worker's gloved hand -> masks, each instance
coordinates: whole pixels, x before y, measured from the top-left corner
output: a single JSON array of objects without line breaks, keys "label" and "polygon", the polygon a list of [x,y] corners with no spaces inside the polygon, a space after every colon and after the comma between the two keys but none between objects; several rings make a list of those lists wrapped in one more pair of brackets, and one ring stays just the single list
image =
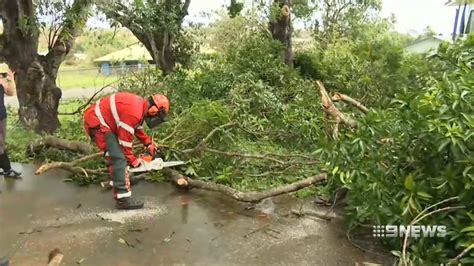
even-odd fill
[{"label": "worker's gloved hand", "polygon": [[147,149],[149,154],[154,158],[162,157],[161,156],[161,151],[159,147],[154,143],[151,143],[146,146]]},{"label": "worker's gloved hand", "polygon": [[140,166],[141,165],[143,160],[139,158],[137,158],[130,164],[132,168],[136,168]]},{"label": "worker's gloved hand", "polygon": [[153,142],[151,143],[147,145],[146,144],[146,149],[147,149],[149,154],[150,154],[153,158],[155,154],[157,149],[157,147]]}]

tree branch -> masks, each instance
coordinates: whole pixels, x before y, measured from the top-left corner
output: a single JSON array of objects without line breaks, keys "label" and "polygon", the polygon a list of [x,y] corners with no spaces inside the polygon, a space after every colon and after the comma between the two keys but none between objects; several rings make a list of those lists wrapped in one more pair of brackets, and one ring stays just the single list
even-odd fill
[{"label": "tree branch", "polygon": [[458,255],[454,258],[450,260],[447,264],[451,264],[457,261],[470,251],[472,249],[474,249],[474,243],[470,245],[466,248]]},{"label": "tree branch", "polygon": [[[447,207],[446,207],[432,211],[426,214],[423,213],[425,213],[429,210],[435,207],[444,203],[452,200],[459,199],[459,197],[455,196],[457,197],[452,197],[439,202],[435,204],[431,205],[426,208],[421,212],[411,221],[409,225],[413,225],[417,223],[426,217],[436,213],[438,212],[451,210],[465,208],[465,206]],[[402,252],[402,261],[404,265],[407,265],[406,255],[406,251],[408,244],[408,234],[405,234],[403,243]]]},{"label": "tree branch", "polygon": [[97,169],[86,169],[82,167],[76,166],[75,167],[73,163],[61,162],[51,162],[53,163],[44,164],[39,167],[35,172],[35,175],[40,175],[47,171],[51,169],[58,168],[60,168],[76,174],[82,174],[88,177],[93,174],[106,174],[107,172],[107,168]]},{"label": "tree branch", "polygon": [[237,125],[237,122],[230,122],[228,123],[227,123],[217,127],[210,131],[210,133],[203,139],[193,148],[184,150],[181,152],[186,153],[192,153],[196,151],[206,144],[213,135],[220,130],[225,128],[230,127]]},{"label": "tree branch", "polygon": [[357,122],[340,111],[335,107],[330,97],[323,84],[319,80],[315,82],[319,87],[320,92],[321,96],[321,104],[323,108],[324,111],[328,114],[339,120],[344,124],[352,128],[358,127],[357,126]]},{"label": "tree branch", "polygon": [[181,10],[181,20],[185,19],[184,18],[188,13],[188,9],[191,2],[191,0],[185,0],[185,4],[184,2],[182,9]]},{"label": "tree branch", "polygon": [[92,0],[75,0],[69,9],[66,10],[64,14],[65,17],[63,21],[62,25],[58,26],[61,30],[56,39],[54,43],[53,47],[46,56],[46,58],[53,59],[53,66],[57,69],[71,49],[74,43],[75,39],[79,34],[86,22],[89,14],[89,8],[92,4]]},{"label": "tree branch", "polygon": [[38,154],[42,150],[46,148],[52,147],[59,148],[65,150],[73,151],[82,153],[86,154],[91,152],[93,149],[93,147],[87,143],[83,142],[75,141],[70,141],[51,136],[49,136],[29,145],[28,148],[28,154]]},{"label": "tree branch", "polygon": [[258,202],[264,199],[299,190],[306,187],[320,183],[327,180],[326,174],[322,174],[310,177],[299,181],[263,191],[257,192],[242,192],[233,188],[220,184],[198,180],[194,180],[181,174],[174,170],[165,167],[162,171],[172,180],[175,181],[184,179],[188,182],[184,185],[206,190],[214,191],[222,193],[239,201],[250,202]]},{"label": "tree branch", "polygon": [[332,98],[333,101],[341,101],[345,102],[354,106],[364,113],[368,113],[369,111],[369,109],[356,100],[347,95],[339,93],[335,93],[335,94]]},{"label": "tree branch", "polygon": [[79,113],[93,101],[95,97],[96,96],[105,89],[109,87],[115,83],[117,81],[114,81],[104,86],[97,91],[91,96],[87,102],[77,108],[74,112],[62,113],[58,113],[58,115],[74,115]]},{"label": "tree branch", "polygon": [[286,163],[282,161],[268,156],[262,155],[240,154],[242,153],[230,152],[222,151],[209,148],[204,148],[203,151],[214,153],[231,157],[239,157],[255,159],[260,159],[269,160],[280,164],[284,164]]}]

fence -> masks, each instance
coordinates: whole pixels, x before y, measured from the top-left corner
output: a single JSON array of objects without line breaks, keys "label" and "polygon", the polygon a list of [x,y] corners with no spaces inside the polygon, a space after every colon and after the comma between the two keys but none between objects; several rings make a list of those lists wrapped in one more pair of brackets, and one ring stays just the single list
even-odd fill
[{"label": "fence", "polygon": [[98,67],[86,68],[63,69],[58,72],[57,81],[57,85],[62,89],[96,88],[99,88],[122,78],[125,78],[135,73],[143,71],[147,68],[154,66],[150,65],[129,65],[127,66],[116,66],[105,68]]}]

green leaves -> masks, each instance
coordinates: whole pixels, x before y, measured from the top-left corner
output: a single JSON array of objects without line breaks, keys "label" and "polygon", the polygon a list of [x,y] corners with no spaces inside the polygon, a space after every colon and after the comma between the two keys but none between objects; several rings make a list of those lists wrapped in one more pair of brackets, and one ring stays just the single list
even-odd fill
[{"label": "green leaves", "polygon": [[404,184],[406,189],[412,191],[414,187],[413,175],[412,177],[412,175],[408,175],[405,179],[405,180]]},{"label": "green leaves", "polygon": [[423,191],[420,191],[416,193],[417,195],[425,199],[430,199],[433,197],[427,193]]},{"label": "green leaves", "polygon": [[464,228],[459,232],[463,232],[461,233],[466,232],[474,232],[474,225],[471,225],[473,226],[469,226]]}]

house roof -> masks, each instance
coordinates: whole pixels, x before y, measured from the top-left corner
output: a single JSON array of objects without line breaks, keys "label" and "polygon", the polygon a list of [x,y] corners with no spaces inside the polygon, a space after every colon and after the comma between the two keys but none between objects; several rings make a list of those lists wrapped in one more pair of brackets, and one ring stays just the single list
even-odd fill
[{"label": "house roof", "polygon": [[406,47],[412,46],[422,42],[431,41],[435,41],[440,43],[446,41],[450,42],[452,40],[443,37],[435,36],[429,36],[427,37],[421,38],[414,41],[408,44]]},{"label": "house roof", "polygon": [[136,43],[136,44],[131,45],[121,50],[114,52],[111,53],[93,60],[95,62],[127,61],[140,61],[144,60],[147,61],[151,61],[153,60],[150,54],[146,48],[140,43]]},{"label": "house roof", "polygon": [[440,44],[445,41],[444,39],[436,36],[429,36],[431,37],[427,37],[417,40],[410,44],[405,47],[405,51],[409,52],[410,53],[431,53],[431,54],[436,52]]}]

